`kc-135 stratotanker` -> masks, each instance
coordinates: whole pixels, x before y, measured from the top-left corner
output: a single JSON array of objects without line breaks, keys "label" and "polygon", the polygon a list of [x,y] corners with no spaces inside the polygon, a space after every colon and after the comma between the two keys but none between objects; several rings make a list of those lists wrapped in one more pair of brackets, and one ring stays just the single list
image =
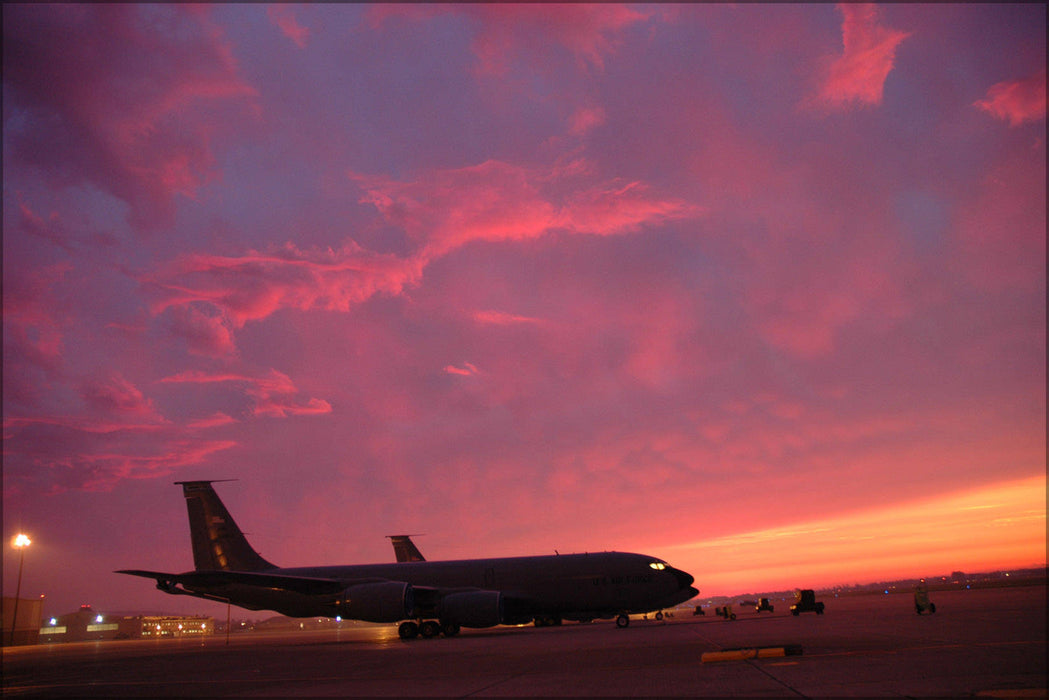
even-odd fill
[{"label": "kc-135 stratotanker", "polygon": [[660,611],[682,603],[698,595],[692,576],[655,557],[640,554],[613,552],[441,561],[422,560],[375,564],[281,568],[264,559],[252,548],[213,488],[213,481],[185,481],[180,484],[187,503],[195,570],[178,574],[139,570],[121,570],[116,572],[155,579],[158,589],[170,594],[189,595],[254,610],[271,610],[292,617],[339,617],[379,623],[398,623],[401,638],[453,636],[463,627],[482,628],[503,624],[555,624],[563,620],[585,621],[615,618],[619,628],[629,625],[629,615]]}]

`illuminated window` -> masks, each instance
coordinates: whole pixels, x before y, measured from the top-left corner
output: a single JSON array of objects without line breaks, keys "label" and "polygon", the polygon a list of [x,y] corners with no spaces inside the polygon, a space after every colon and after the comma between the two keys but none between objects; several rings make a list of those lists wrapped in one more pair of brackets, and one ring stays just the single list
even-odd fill
[{"label": "illuminated window", "polygon": [[648,565],[652,568],[656,570],[664,570],[667,566],[662,562],[652,562]]}]

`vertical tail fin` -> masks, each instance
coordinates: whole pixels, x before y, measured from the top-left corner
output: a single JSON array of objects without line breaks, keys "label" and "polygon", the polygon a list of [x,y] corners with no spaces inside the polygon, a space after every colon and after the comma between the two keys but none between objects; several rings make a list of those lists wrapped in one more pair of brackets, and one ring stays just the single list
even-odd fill
[{"label": "vertical tail fin", "polygon": [[393,535],[388,537],[391,539],[395,552],[397,562],[418,562],[425,561],[423,556],[410,538],[410,535]]},{"label": "vertical tail fin", "polygon": [[242,571],[259,571],[276,568],[273,564],[265,560],[252,548],[212,487],[212,481],[174,482],[182,486],[187,505],[195,569],[199,571],[221,570]]}]

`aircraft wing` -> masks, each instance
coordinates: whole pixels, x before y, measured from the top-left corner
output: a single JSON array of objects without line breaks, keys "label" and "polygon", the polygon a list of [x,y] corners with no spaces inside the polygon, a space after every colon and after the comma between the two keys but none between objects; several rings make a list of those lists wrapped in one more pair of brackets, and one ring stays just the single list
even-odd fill
[{"label": "aircraft wing", "polygon": [[159,589],[171,591],[178,584],[189,586],[189,588],[219,586],[229,584],[239,584],[281,590],[310,595],[326,595],[339,593],[354,583],[364,583],[365,581],[345,581],[333,579],[292,576],[277,574],[250,572],[222,571],[196,571],[179,574],[138,570],[119,570],[114,573],[126,574],[156,579]]}]

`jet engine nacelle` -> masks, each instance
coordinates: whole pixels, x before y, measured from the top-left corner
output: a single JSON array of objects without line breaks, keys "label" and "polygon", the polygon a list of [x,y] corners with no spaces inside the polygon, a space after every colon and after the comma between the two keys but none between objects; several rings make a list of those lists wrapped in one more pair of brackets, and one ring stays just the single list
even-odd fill
[{"label": "jet engine nacelle", "polygon": [[441,602],[440,609],[441,620],[458,624],[464,627],[479,628],[495,626],[502,623],[504,619],[504,607],[502,595],[499,591],[482,590],[456,593],[446,595]]},{"label": "jet engine nacelle", "polygon": [[340,615],[349,618],[372,622],[396,622],[414,617],[414,594],[411,584],[404,582],[386,581],[358,584],[347,588],[337,605]]}]

